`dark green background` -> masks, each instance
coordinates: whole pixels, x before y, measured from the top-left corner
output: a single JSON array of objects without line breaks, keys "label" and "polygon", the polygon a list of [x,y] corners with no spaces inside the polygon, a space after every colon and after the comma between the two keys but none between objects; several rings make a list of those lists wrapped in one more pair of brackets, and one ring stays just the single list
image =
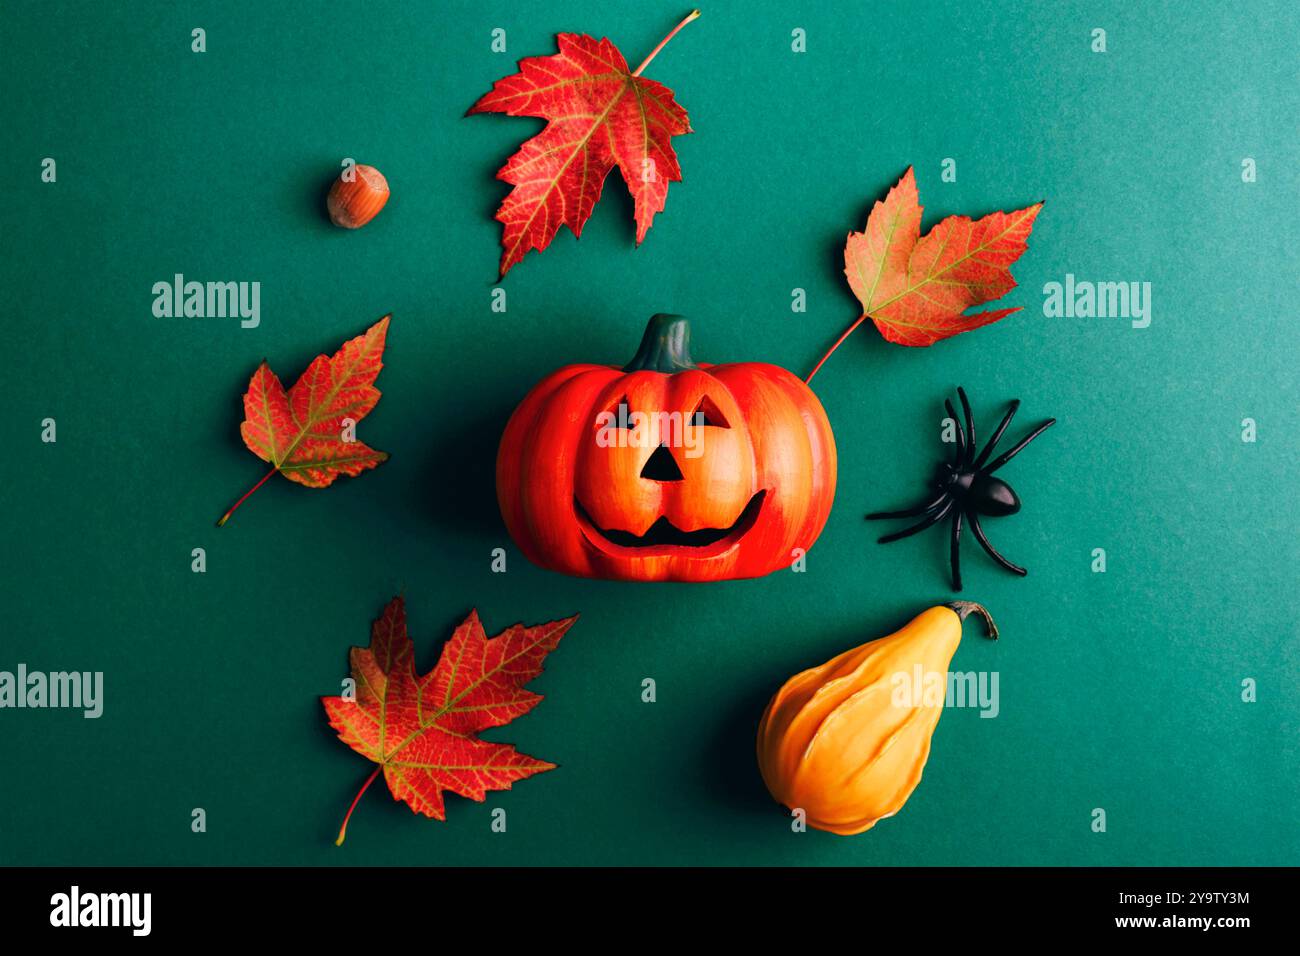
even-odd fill
[{"label": "dark green background", "polygon": [[[1294,4],[710,4],[647,71],[675,90],[698,132],[675,141],[685,176],[638,250],[624,187],[612,177],[580,244],[566,231],[507,277],[508,313],[490,311],[499,240],[497,167],[541,121],[461,115],[519,56],[552,54],[557,30],[608,35],[635,64],[686,10],[649,3],[162,3],[6,4],[2,30],[4,162],[3,624],[0,668],[104,670],[107,709],[97,722],[68,711],[0,711],[0,860],[8,863],[391,864],[1297,864],[1297,519],[1297,17]],[[815,381],[840,447],[838,501],[805,572],[721,585],[641,585],[568,579],[530,566],[507,540],[492,492],[494,448],[507,414],[541,375],[569,361],[626,361],[650,312],[688,313],[701,361],[770,360],[802,374],[858,311],[841,274],[843,237],[912,163],[928,218],[1046,202],[1007,302],[1025,310],[993,327],[919,351],[889,346],[868,326],[852,337]],[[1032,572],[1020,581],[967,547],[967,596],[990,606],[1005,635],[996,646],[970,628],[953,668],[1001,672],[1001,716],[946,712],[922,783],[899,816],[856,838],[792,832],[755,773],[751,733],[767,697],[792,672],[889,630],[949,595],[941,534],[881,548],[863,513],[915,499],[937,455],[941,401],[959,383],[969,388],[985,435],[1011,397],[1025,401],[1014,435],[1050,414],[1061,422],[1004,472],[1026,501],[1021,515],[988,523],[993,541]],[[418,818],[376,786],[363,799],[342,850],[331,844],[342,813],[371,766],[332,737],[317,701],[346,675],[346,650],[395,593],[404,590],[422,667],[471,606],[492,630],[582,613],[536,685],[547,699],[533,714],[491,735],[562,766],[479,805],[451,796],[446,824]],[[240,393],[262,356],[286,379],[390,310],[394,314],[378,406],[359,434],[393,458],[377,470],[318,492],[276,478],[219,531],[212,523],[265,469],[239,441]],[[178,272],[194,279],[261,281],[263,321],[153,318],[151,285]],[[1154,321],[1043,318],[1041,288],[1065,276],[1153,283]],[[394,188],[388,208],[361,232],[335,230],[322,215],[323,192],[345,155],[381,168]],[[509,573],[490,573],[490,551],[507,547]],[[508,809],[508,833],[489,832],[491,808]],[[489,51],[492,28],[508,29],[508,54]],[[1109,53],[1090,52],[1091,28],[1107,29]],[[207,809],[208,832],[190,833],[191,808]],[[58,420],[58,444],[40,443],[44,417]],[[57,184],[39,181],[44,156],[58,160]],[[190,573],[193,547],[207,549],[207,574]],[[190,52],[191,28],[206,28],[208,52]],[[658,681],[658,703],[641,703],[642,678]],[[807,289],[807,314],[790,311],[792,288]],[[1240,702],[1242,679],[1258,681],[1258,703]],[[1242,158],[1258,161],[1258,183],[1241,182]],[[807,30],[807,53],[790,52],[792,28]],[[1094,807],[1108,811],[1108,833],[1090,831]],[[943,158],[958,160],[958,182],[940,181]],[[1258,442],[1242,443],[1244,417],[1258,421]],[[1096,547],[1108,551],[1107,573],[1089,569]]]}]

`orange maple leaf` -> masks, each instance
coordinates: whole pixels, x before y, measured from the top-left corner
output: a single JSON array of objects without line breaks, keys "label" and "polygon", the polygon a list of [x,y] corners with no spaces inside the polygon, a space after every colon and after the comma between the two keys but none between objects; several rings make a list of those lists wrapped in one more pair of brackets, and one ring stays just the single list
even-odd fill
[{"label": "orange maple leaf", "polygon": [[311,488],[325,488],[341,475],[355,476],[384,462],[389,456],[356,440],[351,428],[374,408],[382,394],[373,385],[380,371],[390,317],[386,316],[361,335],[345,343],[333,356],[317,355],[288,392],[265,360],[255,370],[243,400],[245,415],[240,431],[247,448],[273,468],[223,515],[216,525],[223,526],[234,511],[275,473]]},{"label": "orange maple leaf", "polygon": [[992,323],[1020,310],[1018,306],[966,315],[966,309],[1001,297],[1017,286],[1009,268],[1024,252],[1042,201],[1013,212],[995,212],[977,220],[955,214],[944,219],[923,236],[919,233],[923,214],[911,166],[883,200],[874,204],[864,231],[849,233],[844,250],[845,274],[864,311],[823,356],[805,381],[810,381],[835,349],[869,317],[887,341],[907,346],[923,346]]},{"label": "orange maple leaf", "polygon": [[489,790],[510,789],[516,781],[556,766],[519,752],[512,745],[481,740],[478,732],[508,723],[531,710],[543,697],[522,687],[541,672],[545,658],[574,623],[576,616],[531,627],[516,624],[489,639],[473,610],[444,646],[436,668],[422,676],[416,676],[403,599],[394,597],[373,625],[369,647],[353,647],[350,656],[356,699],[340,696],[322,697],[329,722],[344,743],[378,765],[359,790],[346,814],[336,842],[342,844],[353,808],[381,770],[394,799],[405,801],[414,811],[439,820],[445,819],[444,790],[481,802]]},{"label": "orange maple leaf", "polygon": [[664,209],[669,183],[681,180],[681,170],[670,138],[691,132],[688,117],[668,87],[642,76],[642,71],[682,27],[700,14],[697,9],[680,22],[634,71],[611,41],[563,32],[557,36],[558,55],[521,59],[518,73],[502,78],[468,110],[468,114],[493,112],[547,119],[544,130],[524,143],[496,175],[514,186],[495,216],[503,225],[500,273],[502,277],[532,249],[545,250],[563,224],[579,236],[600,197],[607,174],[617,166],[634,201],[637,244],[643,240],[656,214]]},{"label": "orange maple leaf", "polygon": [[1026,250],[1027,240],[1042,202],[1011,213],[995,212],[975,221],[957,214],[944,219],[922,238],[920,232],[922,211],[913,171],[910,167],[884,200],[874,205],[864,232],[849,234],[845,249],[845,274],[866,315],[870,317],[887,340],[903,345],[922,346],[996,321],[1019,310],[1011,307],[965,316],[966,308],[1002,297],[1016,285],[1009,268]]}]

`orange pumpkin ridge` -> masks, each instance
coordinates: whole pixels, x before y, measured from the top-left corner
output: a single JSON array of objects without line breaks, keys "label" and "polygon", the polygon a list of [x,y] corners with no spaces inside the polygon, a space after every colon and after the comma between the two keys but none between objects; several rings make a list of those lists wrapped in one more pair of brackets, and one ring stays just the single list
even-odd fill
[{"label": "orange pumpkin ridge", "polygon": [[497,458],[497,492],[503,519],[519,549],[535,564],[572,575],[629,580],[709,581],[760,576],[791,565],[798,549],[809,550],[825,525],[835,495],[836,455],[832,431],[820,402],[804,382],[779,366],[762,363],[696,364],[689,354],[689,325],[683,317],[658,314],[651,318],[636,356],[624,368],[588,364],[567,366],[544,378],[522,401],[505,427]]}]

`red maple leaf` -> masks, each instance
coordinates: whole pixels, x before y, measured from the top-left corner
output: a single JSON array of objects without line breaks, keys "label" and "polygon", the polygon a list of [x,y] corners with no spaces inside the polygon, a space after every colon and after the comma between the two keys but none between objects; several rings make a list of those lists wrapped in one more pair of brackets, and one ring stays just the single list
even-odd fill
[{"label": "red maple leaf", "polygon": [[522,688],[542,671],[545,658],[574,623],[576,616],[531,627],[516,624],[489,640],[474,610],[444,646],[436,668],[422,676],[416,676],[403,599],[394,597],[373,625],[369,647],[352,647],[350,657],[356,699],[340,696],[321,698],[330,722],[343,742],[378,765],[356,795],[340,828],[337,843],[343,843],[348,821],[361,796],[382,770],[393,798],[406,802],[414,811],[439,820],[445,819],[444,790],[481,802],[489,790],[510,789],[514,782],[556,766],[521,753],[511,745],[480,740],[479,731],[509,723],[530,710],[544,698]]},{"label": "red maple leaf", "polygon": [[386,316],[361,335],[345,343],[333,356],[318,355],[288,392],[264,359],[255,371],[244,398],[245,419],[240,430],[246,446],[261,459],[273,465],[270,471],[223,515],[216,525],[223,526],[234,511],[275,473],[311,488],[325,488],[341,475],[355,476],[384,462],[389,456],[354,439],[353,427],[376,406],[382,393],[373,385],[380,371],[390,316]]},{"label": "red maple leaf", "polygon": [[1016,286],[1009,267],[1023,254],[1041,203],[1009,213],[997,211],[975,221],[965,216],[948,216],[922,237],[920,231],[922,212],[912,167],[881,201],[874,203],[864,232],[849,233],[845,248],[845,274],[854,293],[863,306],[863,314],[841,336],[807,377],[809,382],[832,352],[867,318],[871,318],[886,340],[906,346],[928,346],[939,340],[990,324],[1020,310],[1016,307],[965,315],[966,309],[1001,297]]},{"label": "red maple leaf", "polygon": [[656,214],[664,209],[669,182],[681,181],[681,170],[670,137],[691,132],[687,113],[675,102],[672,90],[640,74],[682,26],[699,16],[697,9],[680,22],[634,71],[610,40],[564,32],[557,36],[557,55],[522,59],[517,73],[501,79],[469,109],[468,114],[494,112],[547,119],[544,131],[526,141],[497,173],[497,178],[514,185],[495,216],[503,224],[501,277],[531,249],[546,249],[562,224],[579,236],[600,196],[607,174],[617,165],[634,200],[637,244],[643,240]]}]

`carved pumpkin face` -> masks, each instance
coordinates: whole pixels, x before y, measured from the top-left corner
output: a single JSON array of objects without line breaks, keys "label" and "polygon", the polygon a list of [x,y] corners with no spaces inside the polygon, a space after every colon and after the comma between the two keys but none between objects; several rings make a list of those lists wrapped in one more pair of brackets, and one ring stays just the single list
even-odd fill
[{"label": "carved pumpkin face", "polygon": [[541,566],[579,576],[639,580],[707,581],[759,576],[789,565],[816,540],[830,512],[836,480],[836,454],[832,432],[820,403],[808,387],[788,371],[769,364],[694,365],[687,353],[688,325],[681,317],[657,315],[651,321],[637,356],[627,366],[569,365],[540,382],[514,411],[503,436],[497,462],[498,499],[509,533],[526,556]]}]

